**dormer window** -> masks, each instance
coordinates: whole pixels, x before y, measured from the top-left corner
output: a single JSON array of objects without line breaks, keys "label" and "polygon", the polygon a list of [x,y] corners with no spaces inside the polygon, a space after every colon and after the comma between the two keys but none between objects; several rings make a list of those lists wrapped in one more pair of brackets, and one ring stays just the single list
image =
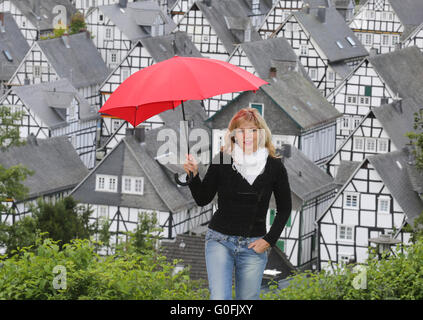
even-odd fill
[{"label": "dormer window", "polygon": [[357,44],[355,42],[351,37],[347,36],[346,39],[351,45],[351,46],[355,46]]},{"label": "dormer window", "polygon": [[134,194],[141,195],[143,194],[144,186],[144,178],[142,177],[126,176],[122,176],[122,193],[129,194]]},{"label": "dormer window", "polygon": [[244,35],[244,42],[250,42],[251,40],[251,28],[249,27],[245,30]]},{"label": "dormer window", "polygon": [[118,180],[118,176],[97,174],[96,177],[96,184],[95,191],[106,192],[117,192]]},{"label": "dormer window", "polygon": [[337,46],[341,49],[344,48],[344,47],[340,41],[336,41]]}]

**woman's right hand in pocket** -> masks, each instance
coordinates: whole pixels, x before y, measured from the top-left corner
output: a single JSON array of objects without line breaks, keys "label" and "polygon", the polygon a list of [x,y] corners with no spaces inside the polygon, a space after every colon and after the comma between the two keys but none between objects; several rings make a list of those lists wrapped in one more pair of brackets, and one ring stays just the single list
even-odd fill
[{"label": "woman's right hand in pocket", "polygon": [[194,177],[197,175],[198,171],[198,164],[194,157],[190,154],[186,154],[186,160],[183,166],[185,171],[189,176],[189,172],[192,172]]}]

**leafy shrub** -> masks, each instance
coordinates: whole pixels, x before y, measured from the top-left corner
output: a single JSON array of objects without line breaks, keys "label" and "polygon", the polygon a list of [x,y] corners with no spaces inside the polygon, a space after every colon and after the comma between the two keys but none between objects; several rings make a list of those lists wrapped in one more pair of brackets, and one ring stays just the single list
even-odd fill
[{"label": "leafy shrub", "polygon": [[[177,260],[172,263],[166,262],[166,258],[152,250],[141,255],[132,250],[128,252],[120,251],[113,255],[103,257],[96,254],[94,244],[88,240],[74,239],[60,250],[56,240],[37,238],[36,245],[32,248],[24,248],[14,251],[10,258],[3,257],[0,261],[0,299],[143,299],[147,300],[154,299],[207,299],[208,291],[200,286],[200,282],[190,280],[187,269],[177,273],[174,272]],[[59,266],[67,273],[53,271]]]}]

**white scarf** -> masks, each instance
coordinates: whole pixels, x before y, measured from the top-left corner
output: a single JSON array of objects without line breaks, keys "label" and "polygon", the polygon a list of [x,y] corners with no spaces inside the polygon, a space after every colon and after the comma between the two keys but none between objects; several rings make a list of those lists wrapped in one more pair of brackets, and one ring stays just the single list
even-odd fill
[{"label": "white scarf", "polygon": [[259,148],[254,152],[250,154],[245,154],[241,147],[235,142],[235,146],[232,152],[232,157],[234,160],[233,166],[234,170],[236,170],[252,185],[258,175],[262,173],[266,164],[268,156],[268,152],[267,148],[263,147]]}]

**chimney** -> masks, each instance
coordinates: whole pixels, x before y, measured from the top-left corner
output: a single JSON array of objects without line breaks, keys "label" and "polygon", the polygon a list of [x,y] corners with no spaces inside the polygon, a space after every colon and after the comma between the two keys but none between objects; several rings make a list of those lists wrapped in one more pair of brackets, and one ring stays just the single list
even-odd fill
[{"label": "chimney", "polygon": [[70,48],[69,35],[66,33],[62,35],[62,38],[63,42],[68,49]]},{"label": "chimney", "polygon": [[318,20],[322,23],[325,23],[326,21],[326,8],[322,6],[319,6],[317,12],[317,16]]},{"label": "chimney", "polygon": [[402,98],[400,98],[397,96],[392,104],[392,105],[397,112],[401,114],[403,113],[402,104]]},{"label": "chimney", "polygon": [[119,7],[123,9],[127,7],[127,0],[119,0]]},{"label": "chimney", "polygon": [[276,67],[271,67],[269,70],[269,78],[276,78],[277,72],[277,71]]},{"label": "chimney", "polygon": [[134,136],[137,141],[141,143],[141,142],[145,142],[145,127],[143,126],[139,126],[141,127],[131,128],[126,128],[126,130],[125,135],[129,137],[130,136]]},{"label": "chimney", "polygon": [[5,26],[4,21],[4,13],[2,12],[0,12],[0,27],[3,33],[4,31],[4,24]]},{"label": "chimney", "polygon": [[33,133],[29,133],[31,134],[27,137],[27,142],[30,146],[31,145],[37,146],[38,144],[37,140],[34,134]]},{"label": "chimney", "polygon": [[308,4],[304,4],[301,10],[305,13],[308,14],[310,14],[310,5]]}]

